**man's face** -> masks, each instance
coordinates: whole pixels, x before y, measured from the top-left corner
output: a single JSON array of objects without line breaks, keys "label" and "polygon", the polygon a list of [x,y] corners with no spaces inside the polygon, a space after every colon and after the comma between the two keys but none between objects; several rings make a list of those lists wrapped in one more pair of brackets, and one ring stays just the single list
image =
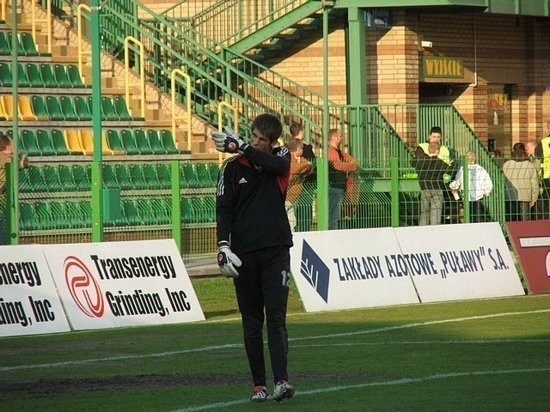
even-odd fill
[{"label": "man's face", "polygon": [[271,153],[272,145],[269,139],[262,134],[258,129],[254,128],[252,131],[252,133],[250,141],[250,145],[258,150],[267,153]]},{"label": "man's face", "polygon": [[435,149],[435,148],[439,148],[441,145],[441,134],[439,133],[430,133],[428,137],[428,141],[430,148]]},{"label": "man's face", "polygon": [[13,146],[14,145],[10,144],[5,147],[5,149],[1,152],[8,155],[14,154],[13,153]]},{"label": "man's face", "polygon": [[535,152],[536,145],[535,145],[530,142],[526,143],[525,147],[527,155],[532,156],[534,156]]}]

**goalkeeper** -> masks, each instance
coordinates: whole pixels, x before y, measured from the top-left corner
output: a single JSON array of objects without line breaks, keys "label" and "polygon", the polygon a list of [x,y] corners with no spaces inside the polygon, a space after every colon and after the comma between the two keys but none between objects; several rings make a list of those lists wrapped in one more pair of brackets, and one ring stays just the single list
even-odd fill
[{"label": "goalkeeper", "polygon": [[268,399],[262,330],[265,316],[267,325],[268,345],[274,384],[273,399],[279,402],[294,395],[294,389],[288,382],[287,364],[288,342],[286,315],[289,285],[290,259],[289,249],[292,245],[292,237],[285,207],[286,190],[290,174],[290,155],[287,147],[274,147],[282,131],[282,125],[276,117],[270,114],[263,114],[256,117],[251,126],[252,135],[248,144],[227,126],[223,132],[213,132],[212,137],[218,151],[239,154],[226,160],[220,169],[216,195],[218,254],[218,264],[223,275],[233,279],[239,309],[241,313],[245,348],[254,386],[250,401],[261,402]]}]

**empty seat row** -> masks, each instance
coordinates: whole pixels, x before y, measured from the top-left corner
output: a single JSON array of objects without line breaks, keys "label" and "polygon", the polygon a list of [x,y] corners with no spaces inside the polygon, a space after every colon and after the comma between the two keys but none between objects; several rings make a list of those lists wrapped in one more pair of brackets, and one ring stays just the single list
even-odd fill
[{"label": "empty seat row", "polygon": [[153,129],[146,130],[140,129],[124,129],[120,130],[112,129],[107,130],[107,142],[110,148],[114,150],[120,150],[130,155],[135,154],[177,154],[181,152],[175,145],[171,131],[166,129],[159,130]]},{"label": "empty seat row", "polygon": [[[29,120],[33,121],[40,120],[69,121],[88,121],[92,119],[92,96],[65,96],[49,95],[45,96],[37,95],[19,95],[17,103],[18,105],[18,116],[19,120]],[[124,98],[120,96],[113,97],[101,96],[101,114],[102,120],[111,121],[130,121],[135,119],[130,114]],[[11,120],[13,117],[13,99],[12,95],[0,95],[0,118],[3,120]]]},{"label": "empty seat row", "polygon": [[[20,207],[20,228],[26,231],[57,229],[75,229],[90,228],[92,223],[92,207],[89,199],[81,200],[56,200],[29,202],[21,202]],[[167,197],[153,197],[149,198],[122,199],[120,206],[120,216],[105,220],[105,226],[135,226],[166,225],[171,223],[172,208],[171,199]],[[182,197],[182,213],[180,221],[187,224],[206,223],[215,223],[215,200],[213,196]]]},{"label": "empty seat row", "polygon": [[[19,189],[22,193],[53,192],[89,191],[91,187],[91,169],[90,164],[75,163],[73,164],[50,164],[39,166],[33,165],[20,171],[19,176]],[[170,189],[172,184],[172,177],[169,163],[141,163],[135,164],[115,163],[104,163],[102,173],[103,182],[106,188],[116,188],[122,190],[149,190]],[[201,163],[183,162],[180,167],[180,188],[213,188],[215,184],[214,174],[217,174],[217,163]]]},{"label": "empty seat row", "polygon": [[[63,65],[64,64],[36,63],[23,63],[19,62],[17,65],[17,83],[19,87],[46,88],[83,88],[87,86],[82,82],[82,78],[77,66],[73,64]],[[13,84],[13,76],[10,62],[0,62],[0,87],[11,87]]]},{"label": "empty seat row", "polygon": [[[17,51],[19,55],[30,56],[38,56],[42,54],[47,55],[46,53],[39,53],[33,38],[31,34],[27,32],[18,32],[17,35]],[[11,55],[12,47],[12,42],[11,31],[0,31],[0,55]]]}]

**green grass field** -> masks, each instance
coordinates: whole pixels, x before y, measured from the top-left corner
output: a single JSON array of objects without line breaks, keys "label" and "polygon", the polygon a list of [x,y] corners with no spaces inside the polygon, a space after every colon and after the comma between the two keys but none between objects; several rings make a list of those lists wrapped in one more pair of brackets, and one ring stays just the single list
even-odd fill
[{"label": "green grass field", "polygon": [[549,411],[550,405],[550,295],[376,308],[312,314],[304,313],[295,288],[291,293],[288,319],[290,339],[289,365],[291,380],[297,391],[294,398],[279,405],[272,401],[255,405],[248,401],[251,387],[242,341],[242,334],[231,283],[226,278],[194,279],[193,283],[208,321],[202,323],[78,332],[52,335],[0,338],[0,411],[83,411],[87,410],[154,411],[197,411],[201,410],[248,411],[296,410],[303,411],[445,411],[449,410],[518,411]]}]

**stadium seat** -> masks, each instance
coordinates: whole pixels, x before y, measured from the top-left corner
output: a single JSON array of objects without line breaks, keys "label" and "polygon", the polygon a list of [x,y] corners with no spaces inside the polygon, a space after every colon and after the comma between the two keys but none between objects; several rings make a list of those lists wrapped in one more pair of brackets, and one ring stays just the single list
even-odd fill
[{"label": "stadium seat", "polygon": [[81,96],[74,96],[73,99],[75,110],[80,120],[84,121],[88,121],[92,119],[91,113],[89,109],[88,104],[85,98]]},{"label": "stadium seat", "polygon": [[91,174],[90,165],[85,166],[81,164],[77,163],[72,165],[71,169],[72,169],[73,180],[74,180],[77,190],[91,190]]},{"label": "stadium seat", "polygon": [[91,227],[92,223],[92,213],[91,202],[88,200],[83,200],[78,202],[78,205],[80,209],[81,223],[82,227]]},{"label": "stadium seat", "polygon": [[157,219],[158,224],[169,224],[171,221],[171,200],[168,198],[154,198],[150,200],[153,211]]},{"label": "stadium seat", "polygon": [[72,83],[66,70],[65,66],[61,64],[55,64],[53,68],[55,79],[60,88],[72,88]]},{"label": "stadium seat", "polygon": [[25,69],[27,73],[27,77],[31,87],[36,88],[41,88],[45,86],[44,82],[41,75],[40,68],[36,63],[25,63]]},{"label": "stadium seat", "polygon": [[101,99],[101,106],[102,118],[107,121],[119,121],[120,119],[116,112],[116,110],[114,106],[112,98],[107,96],[102,96]]},{"label": "stadium seat", "polygon": [[79,71],[77,66],[73,64],[70,64],[66,66],[67,73],[71,83],[72,87],[77,88],[82,88],[87,87],[83,82],[82,77]]},{"label": "stadium seat", "polygon": [[45,119],[49,119],[49,114],[46,105],[42,96],[38,95],[32,95],[30,99],[30,103],[33,113],[38,117],[36,118]]},{"label": "stadium seat", "polygon": [[154,153],[150,145],[145,132],[143,129],[135,129],[133,132],[135,142],[140,154],[152,154]]},{"label": "stadium seat", "polygon": [[82,210],[79,203],[74,201],[67,201],[65,204],[66,218],[68,222],[70,228],[80,228],[84,227],[85,223],[85,219],[82,214]]},{"label": "stadium seat", "polygon": [[42,168],[38,166],[29,166],[29,176],[34,192],[42,192],[46,191],[46,185],[42,171]]},{"label": "stadium seat", "polygon": [[168,154],[176,154],[180,153],[180,152],[175,145],[171,130],[163,129],[160,132],[160,137],[164,148]]},{"label": "stadium seat", "polygon": [[187,162],[182,162],[181,166],[182,170],[182,187],[195,188],[201,188],[201,183],[196,173],[196,170],[192,162],[185,161]]},{"label": "stadium seat", "polygon": [[35,134],[34,130],[30,129],[23,129],[20,134],[20,139],[27,155],[28,156],[43,156],[39,146],[36,134]]},{"label": "stadium seat", "polygon": [[120,120],[125,121],[129,121],[133,119],[128,110],[128,108],[125,99],[121,96],[115,96],[113,99],[114,109],[115,107],[116,114]]},{"label": "stadium seat", "polygon": [[40,64],[40,70],[41,76],[44,82],[44,86],[48,88],[56,88],[59,86],[56,81],[52,67],[49,63],[44,63]]},{"label": "stadium seat", "polygon": [[106,137],[108,146],[114,151],[117,152],[124,153],[125,151],[124,147],[120,138],[120,136],[119,132],[115,129],[111,129],[107,130],[107,135]]},{"label": "stadium seat", "polygon": [[68,149],[64,135],[62,131],[58,129],[54,129],[50,131],[51,140],[54,147],[58,156],[69,155],[72,153]]},{"label": "stadium seat", "polygon": [[156,216],[155,217],[155,212],[153,208],[151,203],[151,199],[147,198],[140,198],[135,200],[139,218],[144,223],[142,224],[149,225],[153,225],[158,224],[158,220]]},{"label": "stadium seat", "polygon": [[33,38],[31,34],[26,32],[18,32],[19,44],[19,50],[27,56],[37,56],[40,54],[37,49]]},{"label": "stadium seat", "polygon": [[2,106],[3,112],[4,117],[8,120],[14,119],[13,118],[13,99],[12,95],[2,95],[0,98],[0,102]]},{"label": "stadium seat", "polygon": [[212,178],[210,171],[206,163],[199,162],[194,164],[196,173],[201,188],[207,188],[214,187],[216,183]]},{"label": "stadium seat", "polygon": [[72,167],[68,165],[64,164],[58,164],[58,174],[60,183],[64,191],[75,191],[79,190],[74,180],[73,175]]},{"label": "stadium seat", "polygon": [[84,154],[89,156],[94,154],[94,145],[92,131],[88,129],[84,129],[86,130],[80,130],[78,131],[80,142],[81,147]]},{"label": "stadium seat", "polygon": [[145,177],[142,166],[141,164],[131,164],[129,167],[129,172],[132,183],[135,189],[145,189],[149,187],[149,185]]},{"label": "stadium seat", "polygon": [[140,152],[137,147],[135,139],[131,130],[127,129],[124,129],[120,131],[120,136],[124,150],[128,155],[132,155],[139,154]]},{"label": "stadium seat", "polygon": [[81,120],[77,113],[75,107],[73,100],[70,96],[59,96],[58,100],[64,119],[68,121],[76,121]]},{"label": "stadium seat", "polygon": [[0,31],[0,54],[3,55],[10,55],[11,53],[11,32],[4,31]]},{"label": "stadium seat", "polygon": [[36,132],[36,137],[39,148],[43,156],[55,156],[57,153],[52,141],[51,137],[48,131],[44,129],[37,129]]},{"label": "stadium seat", "polygon": [[167,152],[163,146],[162,141],[161,141],[157,130],[153,129],[151,129],[146,131],[149,142],[149,144],[154,154],[166,154]]},{"label": "stadium seat", "polygon": [[32,192],[34,188],[33,189],[32,183],[30,179],[30,168],[34,166],[32,166],[19,170],[19,190],[20,192],[25,193]]},{"label": "stadium seat", "polygon": [[216,200],[214,196],[203,196],[202,202],[204,207],[204,216],[205,222],[211,223],[212,222],[216,222]]},{"label": "stadium seat", "polygon": [[21,120],[31,121],[42,120],[48,120],[48,117],[37,118],[33,112],[31,105],[31,101],[28,95],[18,95],[18,110],[19,108],[18,118]]},{"label": "stadium seat", "polygon": [[119,185],[121,190],[130,190],[134,188],[129,172],[128,168],[123,164],[116,164],[114,169],[117,181]]},{"label": "stadium seat", "polygon": [[171,179],[171,172],[170,165],[166,163],[158,163],[156,166],[159,183],[161,189],[170,189],[172,184]]},{"label": "stadium seat", "polygon": [[126,199],[121,202],[121,206],[123,214],[129,226],[134,226],[142,224],[142,222],[137,209],[135,201],[130,199]]},{"label": "stadium seat", "polygon": [[81,141],[79,131],[74,129],[64,130],[66,145],[69,151],[73,154],[85,154]]},{"label": "stadium seat", "polygon": [[22,230],[29,231],[38,229],[38,222],[36,217],[36,213],[34,209],[34,203],[22,202],[20,204],[20,229]]},{"label": "stadium seat", "polygon": [[62,184],[61,184],[59,176],[57,167],[50,165],[42,165],[42,170],[46,187],[46,191],[51,192],[56,192],[61,191],[64,189]]},{"label": "stadium seat", "polygon": [[12,83],[11,64],[6,62],[0,62],[0,87],[11,87]]},{"label": "stadium seat", "polygon": [[49,116],[50,120],[61,121],[66,120],[62,110],[61,106],[57,97],[53,95],[48,95],[45,99],[46,106]]},{"label": "stadium seat", "polygon": [[115,167],[113,164],[109,163],[103,163],[102,166],[102,180],[105,187],[110,188],[118,188],[119,186],[117,180],[116,181]]},{"label": "stadium seat", "polygon": [[17,63],[17,71],[18,75],[17,82],[19,87],[30,87],[31,85],[27,76],[27,73],[22,63],[18,62],[20,63]]},{"label": "stadium seat", "polygon": [[161,189],[161,183],[157,174],[157,169],[155,164],[150,163],[146,163],[142,165],[143,174],[148,189],[158,190],[156,189]]},{"label": "stadium seat", "polygon": [[191,201],[189,197],[183,197],[181,200],[181,208],[182,214],[181,219],[182,223],[186,223],[190,224],[192,223],[196,223],[197,220],[195,216],[195,212],[191,205]]}]

